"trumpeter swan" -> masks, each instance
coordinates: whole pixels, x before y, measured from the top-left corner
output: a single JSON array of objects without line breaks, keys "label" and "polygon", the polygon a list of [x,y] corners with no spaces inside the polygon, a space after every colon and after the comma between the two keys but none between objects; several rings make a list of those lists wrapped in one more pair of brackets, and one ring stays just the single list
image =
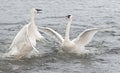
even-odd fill
[{"label": "trumpeter swan", "polygon": [[66,53],[73,53],[78,55],[86,53],[89,53],[89,50],[86,50],[85,47],[92,39],[93,37],[97,31],[102,30],[102,28],[94,28],[88,29],[84,31],[76,38],[72,40],[69,39],[70,26],[71,26],[72,19],[72,15],[68,15],[68,17],[67,15],[68,23],[66,27],[65,36],[63,40],[63,37],[61,35],[52,29],[47,27],[39,27],[39,30],[44,33],[48,35],[49,35],[55,39],[57,39],[58,43],[59,42],[61,46],[61,50]]},{"label": "trumpeter swan", "polygon": [[31,18],[30,23],[26,25],[18,32],[13,41],[9,49],[11,50],[7,53],[4,55],[10,56],[14,56],[18,58],[26,57],[28,55],[33,51],[35,51],[35,53],[36,53],[40,52],[35,48],[36,44],[36,40],[40,40],[44,38],[43,37],[39,32],[36,25],[34,20],[35,14],[39,12],[40,10],[41,12],[41,9],[37,9],[33,8],[32,10],[31,8]]}]

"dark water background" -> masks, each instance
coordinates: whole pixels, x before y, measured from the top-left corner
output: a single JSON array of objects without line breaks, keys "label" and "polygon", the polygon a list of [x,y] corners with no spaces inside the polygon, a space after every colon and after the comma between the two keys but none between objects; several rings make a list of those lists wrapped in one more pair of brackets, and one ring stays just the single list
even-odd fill
[{"label": "dark water background", "polygon": [[32,8],[39,8],[43,10],[41,14],[36,15],[36,22],[37,26],[47,26],[52,28],[64,36],[65,26],[66,28],[66,22],[67,22],[65,18],[54,18],[60,16],[65,16],[69,14],[73,14],[73,20],[70,33],[71,39],[75,38],[80,33],[84,30],[88,28],[99,27],[112,27],[112,31],[99,32],[96,34],[91,43],[86,46],[86,48],[91,49],[95,49],[97,53],[96,54],[85,57],[79,57],[67,55],[61,55],[52,51],[56,48],[60,48],[59,47],[53,40],[48,38],[49,42],[46,43],[48,44],[43,44],[38,42],[37,47],[40,50],[41,54],[45,54],[45,56],[36,58],[21,60],[21,61],[10,59],[0,59],[0,73],[120,73],[120,0],[1,0],[0,3],[0,52],[3,53],[7,51],[10,45],[16,34],[22,27],[23,26],[29,22],[30,10]]}]

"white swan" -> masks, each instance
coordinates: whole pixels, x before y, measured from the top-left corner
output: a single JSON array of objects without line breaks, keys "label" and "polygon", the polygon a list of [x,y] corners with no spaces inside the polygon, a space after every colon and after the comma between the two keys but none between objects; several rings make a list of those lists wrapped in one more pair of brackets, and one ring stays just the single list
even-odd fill
[{"label": "white swan", "polygon": [[40,52],[35,48],[36,44],[36,40],[40,40],[43,39],[43,35],[42,37],[38,30],[34,20],[35,14],[36,13],[40,11],[41,11],[41,9],[37,9],[33,8],[32,10],[31,8],[31,19],[30,23],[26,25],[18,32],[11,45],[9,49],[11,50],[7,53],[4,55],[10,56],[14,56],[18,58],[26,57],[28,55],[33,51],[35,51],[35,53],[36,53]]},{"label": "white swan", "polygon": [[48,35],[49,35],[55,39],[57,39],[57,40],[60,44],[62,49],[61,50],[66,53],[73,53],[79,55],[85,53],[89,53],[89,51],[85,49],[85,46],[90,42],[97,31],[102,30],[102,28],[94,28],[88,29],[84,31],[76,38],[72,40],[69,39],[69,36],[70,28],[72,20],[72,16],[70,15],[67,16],[68,22],[66,29],[65,34],[64,40],[63,37],[61,35],[52,29],[47,27],[39,27],[39,30],[44,33]]}]

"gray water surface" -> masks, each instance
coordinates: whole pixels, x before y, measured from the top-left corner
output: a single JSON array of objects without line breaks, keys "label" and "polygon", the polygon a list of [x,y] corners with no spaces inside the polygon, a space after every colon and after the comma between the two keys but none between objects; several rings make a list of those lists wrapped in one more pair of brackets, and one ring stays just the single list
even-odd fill
[{"label": "gray water surface", "polygon": [[72,39],[76,37],[84,30],[89,28],[98,27],[112,27],[112,31],[102,31],[98,32],[90,43],[85,47],[88,49],[95,49],[96,53],[89,56],[83,57],[78,57],[71,55],[59,54],[53,51],[57,48],[59,48],[59,46],[52,38],[48,38],[48,37],[49,36],[45,35],[48,40],[47,44],[43,44],[40,42],[37,43],[37,47],[41,53],[45,56],[34,58],[21,60],[17,60],[9,58],[4,59],[0,58],[0,73],[120,73],[120,29],[120,0],[1,0],[0,3],[0,53],[3,53],[7,51],[12,41],[17,33],[23,26],[29,22],[30,13],[30,9],[33,8],[39,8],[43,10],[42,13],[36,15],[35,19],[37,27],[42,26],[46,26],[52,28],[64,36],[64,33],[67,21],[65,18],[56,18],[58,17],[65,16],[69,14],[73,15],[73,20],[70,33],[70,38]]}]

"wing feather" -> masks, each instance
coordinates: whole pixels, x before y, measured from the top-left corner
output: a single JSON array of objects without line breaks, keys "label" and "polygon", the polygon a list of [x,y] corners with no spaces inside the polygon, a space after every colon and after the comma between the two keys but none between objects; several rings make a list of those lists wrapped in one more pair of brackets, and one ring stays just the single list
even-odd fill
[{"label": "wing feather", "polygon": [[95,34],[95,33],[99,32],[97,31],[102,29],[99,28],[90,28],[92,29],[88,29],[84,31],[76,38],[72,40],[73,42],[79,45],[85,46],[86,45],[90,42]]},{"label": "wing feather", "polygon": [[44,33],[48,35],[57,40],[57,42],[61,44],[64,40],[62,36],[54,30],[50,28],[46,27],[39,27],[39,31]]}]

